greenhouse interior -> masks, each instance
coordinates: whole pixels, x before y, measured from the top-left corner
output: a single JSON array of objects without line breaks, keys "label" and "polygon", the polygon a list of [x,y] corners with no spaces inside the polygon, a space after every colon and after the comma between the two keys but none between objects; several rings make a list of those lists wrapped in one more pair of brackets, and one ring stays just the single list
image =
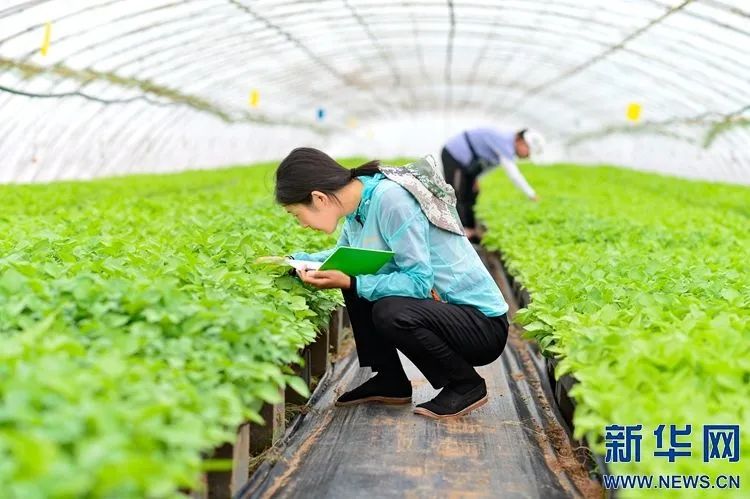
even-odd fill
[{"label": "greenhouse interior", "polygon": [[750,497],[750,166],[750,3],[742,0],[406,0],[1,0],[0,10],[0,497],[13,499],[80,498],[505,498]]}]

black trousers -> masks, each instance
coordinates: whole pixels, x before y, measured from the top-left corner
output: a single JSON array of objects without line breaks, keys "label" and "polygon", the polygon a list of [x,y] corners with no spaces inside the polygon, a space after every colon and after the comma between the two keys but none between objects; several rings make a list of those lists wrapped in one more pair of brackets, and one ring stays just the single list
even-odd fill
[{"label": "black trousers", "polygon": [[477,197],[477,193],[472,188],[477,176],[468,175],[457,160],[444,147],[441,152],[441,158],[446,182],[454,188],[457,199],[457,210],[463,226],[469,228],[475,228],[476,224],[474,209]]},{"label": "black trousers", "polygon": [[507,315],[490,319],[473,306],[448,304],[430,299],[422,299],[403,297],[388,297],[372,302],[359,297],[352,290],[342,290],[352,326],[360,367],[370,366],[374,372],[404,372],[396,350],[401,351],[424,375],[434,388],[440,388],[451,382],[476,381],[477,374],[473,367],[489,364],[500,356],[506,344],[508,331]]}]

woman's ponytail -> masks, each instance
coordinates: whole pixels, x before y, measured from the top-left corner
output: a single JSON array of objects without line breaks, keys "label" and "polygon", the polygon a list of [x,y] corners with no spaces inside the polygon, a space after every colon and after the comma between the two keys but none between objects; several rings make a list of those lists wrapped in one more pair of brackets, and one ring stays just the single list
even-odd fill
[{"label": "woman's ponytail", "polygon": [[313,148],[296,148],[282,161],[276,171],[275,197],[277,202],[282,205],[287,205],[299,203],[308,204],[312,201],[311,191],[319,191],[334,197],[336,192],[345,186],[353,179],[360,176],[371,176],[380,172],[378,160],[371,161],[351,170],[340,165],[332,158],[323,152]]},{"label": "woman's ponytail", "polygon": [[380,173],[380,160],[373,160],[351,170],[351,178],[355,178],[359,176],[371,176]]}]

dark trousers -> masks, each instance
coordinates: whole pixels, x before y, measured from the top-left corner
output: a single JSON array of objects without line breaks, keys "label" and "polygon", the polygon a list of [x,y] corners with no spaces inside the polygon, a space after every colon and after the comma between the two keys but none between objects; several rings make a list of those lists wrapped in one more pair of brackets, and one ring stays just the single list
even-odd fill
[{"label": "dark trousers", "polygon": [[440,388],[451,382],[475,381],[478,375],[473,367],[489,364],[498,358],[504,349],[507,340],[508,326],[507,315],[489,318],[473,307],[465,305],[454,305],[433,300],[402,297],[387,297],[374,302],[363,299],[350,290],[342,290],[352,326],[360,367],[370,366],[374,372],[404,373],[397,349],[416,365],[435,389]]},{"label": "dark trousers", "polygon": [[459,162],[443,147],[441,154],[441,158],[444,170],[445,181],[453,187],[457,198],[457,210],[463,226],[467,228],[475,228],[476,224],[474,210],[474,206],[477,198],[477,194],[473,188],[476,177],[467,174]]}]

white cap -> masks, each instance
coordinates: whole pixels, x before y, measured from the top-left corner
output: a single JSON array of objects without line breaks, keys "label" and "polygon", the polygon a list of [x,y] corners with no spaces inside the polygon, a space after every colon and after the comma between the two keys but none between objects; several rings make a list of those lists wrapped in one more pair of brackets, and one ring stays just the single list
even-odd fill
[{"label": "white cap", "polygon": [[543,154],[546,145],[546,141],[541,133],[534,129],[529,128],[524,131],[523,135],[523,139],[527,144],[529,148],[529,153],[531,157],[537,157]]}]

